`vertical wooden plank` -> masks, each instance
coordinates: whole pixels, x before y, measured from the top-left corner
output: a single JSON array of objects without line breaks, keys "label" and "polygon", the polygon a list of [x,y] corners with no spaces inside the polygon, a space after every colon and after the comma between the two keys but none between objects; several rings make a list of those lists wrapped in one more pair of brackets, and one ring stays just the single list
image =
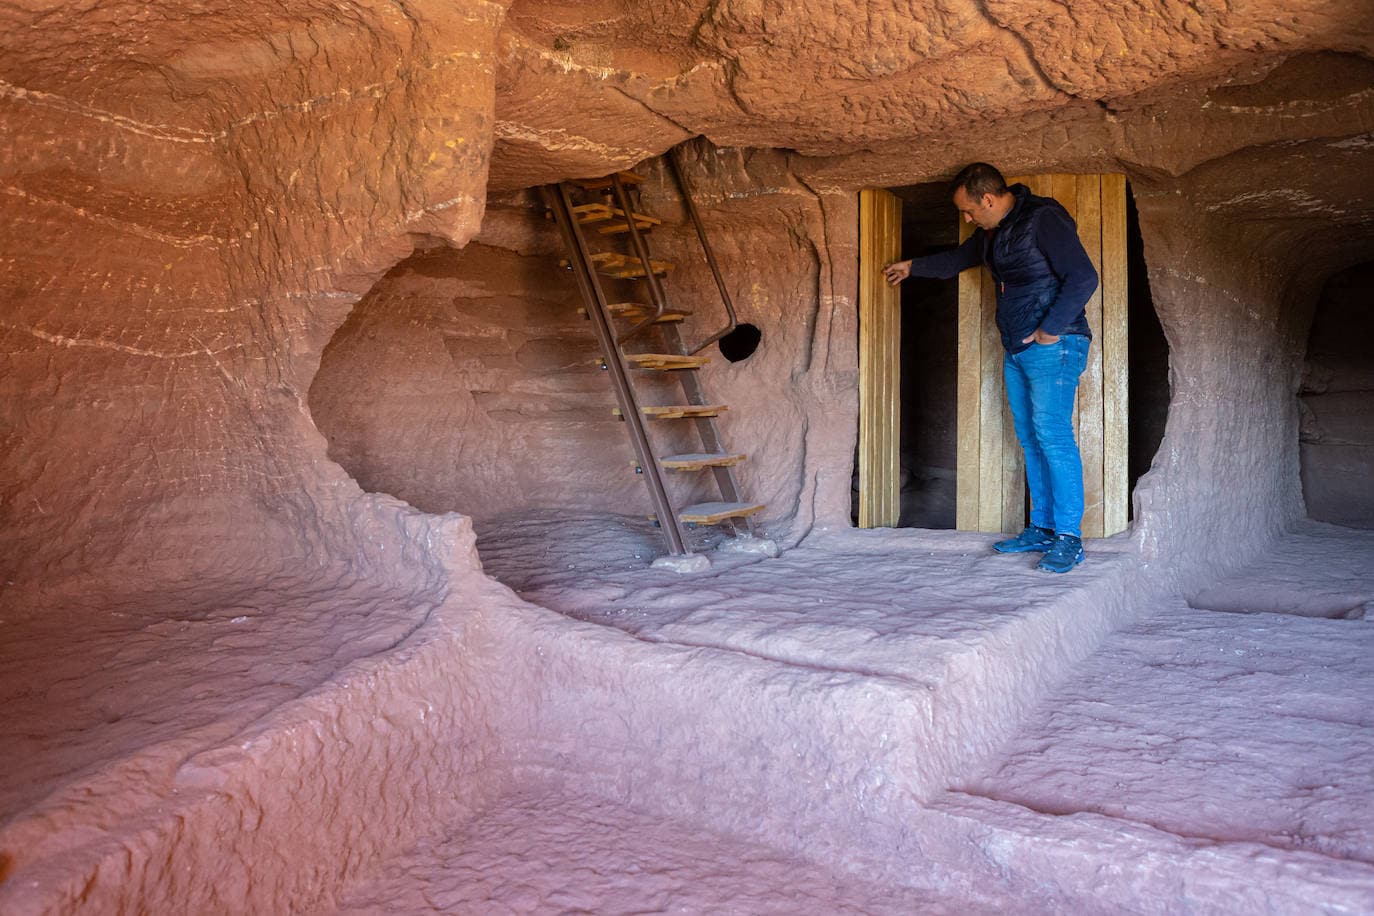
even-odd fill
[{"label": "vertical wooden plank", "polygon": [[[978,530],[980,474],[982,343],[982,287],[986,271],[979,269],[963,271],[958,278],[958,315],[956,491],[956,527],[961,530]],[[974,227],[960,221],[960,243],[970,236]]]},{"label": "vertical wooden plank", "polygon": [[899,419],[900,411],[898,396],[900,338],[899,293],[882,278],[882,267],[900,255],[900,201],[888,192],[878,189],[867,189],[860,192],[860,254],[859,299],[860,337],[859,523],[861,527],[895,526],[900,497]]},{"label": "vertical wooden plank", "polygon": [[861,190],[859,205],[859,248],[860,264],[858,276],[859,333],[859,437],[857,453],[859,486],[858,525],[864,528],[872,527],[873,505],[870,487],[872,483],[872,443],[873,427],[872,412],[875,393],[873,389],[873,346],[875,317],[873,313],[872,267],[870,251],[871,237],[874,230],[874,198],[870,190]]},{"label": "vertical wooden plank", "polygon": [[[884,526],[897,526],[900,513],[900,411],[901,407],[900,384],[901,317],[900,288],[891,288],[879,274],[878,281],[884,288],[888,301],[885,310],[885,331],[884,414],[882,418],[885,448],[882,460],[890,482],[883,490],[885,502],[881,512]],[[882,265],[900,258],[901,201],[892,193],[883,193],[883,222],[886,247],[882,254]]]},{"label": "vertical wooden plank", "polygon": [[[1071,216],[1076,218],[1077,208],[1077,176],[1070,173],[1057,173],[1046,176],[1045,191],[1039,192],[1056,200],[1064,207]],[[1075,398],[1073,417],[1075,433],[1078,434],[1080,427],[1081,399]]]},{"label": "vertical wooden plank", "polygon": [[1006,179],[1009,185],[1019,183],[1025,184],[1033,194],[1043,196],[1050,193],[1050,175],[1031,175],[1029,176],[1014,176]]},{"label": "vertical wooden plank", "polygon": [[1103,393],[1104,535],[1108,536],[1126,530],[1129,500],[1128,483],[1128,364],[1127,359],[1128,329],[1128,269],[1126,235],[1126,182],[1124,174],[1103,174],[1101,179],[1102,247],[1102,310],[1100,335],[1102,356]]},{"label": "vertical wooden plank", "polygon": [[980,407],[979,514],[977,530],[991,532],[1001,531],[1004,496],[1003,479],[1003,406],[1005,399],[1003,383],[1003,348],[995,321],[996,299],[994,283],[984,267],[978,271],[983,274],[980,308],[980,330],[981,370],[979,400]]},{"label": "vertical wooden plank", "polygon": [[874,209],[875,197],[871,191],[860,191],[860,258],[859,283],[860,343],[860,422],[858,455],[859,465],[859,527],[873,527],[874,509],[873,477],[874,465],[874,410],[876,394],[875,387],[875,358],[874,347],[876,323],[871,256],[872,236],[876,228]]},{"label": "vertical wooden plank", "polygon": [[[902,320],[901,296],[900,289],[894,291],[892,307],[893,335],[890,344],[890,358],[892,362],[891,382],[893,393],[889,422],[892,431],[890,449],[894,482],[890,491],[893,498],[891,509],[892,525],[898,525],[901,508],[901,431],[902,427],[901,410],[901,382]],[[902,213],[903,205],[901,199],[894,195],[890,199],[891,208],[889,216],[890,234],[889,250],[894,261],[902,256]]]},{"label": "vertical wooden plank", "polygon": [[[1103,462],[1102,419],[1103,412],[1101,331],[1102,303],[1102,288],[1100,283],[1085,307],[1087,320],[1096,338],[1089,351],[1089,359],[1077,391],[1078,421],[1076,430],[1083,466],[1085,509],[1082,525],[1084,537],[1103,537]],[[1071,212],[1077,223],[1079,237],[1100,278],[1102,270],[1101,175],[1077,175],[1076,210]]]}]

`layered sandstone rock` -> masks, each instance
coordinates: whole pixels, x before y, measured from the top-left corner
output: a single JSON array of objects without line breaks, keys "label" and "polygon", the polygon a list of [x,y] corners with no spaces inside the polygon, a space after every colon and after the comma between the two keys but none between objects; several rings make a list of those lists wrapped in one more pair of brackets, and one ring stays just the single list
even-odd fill
[{"label": "layered sandstone rock", "polygon": [[[495,187],[511,188],[633,164],[699,132],[721,146],[781,146],[814,154],[771,161],[743,193],[703,164],[703,199],[738,290],[763,291],[756,309],[770,352],[782,353],[764,377],[806,366],[808,385],[844,393],[825,428],[780,416],[794,455],[802,426],[829,445],[809,452],[807,473],[842,477],[852,408],[852,273],[842,267],[792,289],[796,256],[757,250],[763,235],[841,266],[854,235],[844,199],[862,184],[908,184],[940,177],[970,158],[992,158],[1016,171],[1125,168],[1136,184],[1152,277],[1179,368],[1212,358],[1188,321],[1249,322],[1254,274],[1231,226],[1253,225],[1280,254],[1315,246],[1299,267],[1274,263],[1267,300],[1302,275],[1339,270],[1367,243],[1370,98],[1369,27],[1352,4],[1307,9],[1074,11],[960,4],[934,10],[853,5],[804,16],[781,5],[680,3],[662,6],[471,3],[255,11],[241,6],[192,15],[12,9],[4,76],[7,115],[6,406],[6,562],[9,579],[36,580],[158,560],[173,578],[195,568],[247,575],[273,557],[308,555],[315,564],[368,552],[367,521],[399,510],[364,500],[330,460],[305,403],[322,351],[357,299],[425,233],[462,245],[479,230],[490,160]],[[1274,339],[1251,342],[1291,354],[1302,345],[1275,315]],[[1223,247],[1201,271],[1187,234]],[[1219,309],[1201,308],[1186,278],[1202,276]],[[740,192],[758,201],[756,221],[729,216]],[[1291,366],[1254,398],[1282,401]],[[1238,451],[1292,455],[1274,441]],[[1185,461],[1173,480],[1209,472]],[[789,504],[795,483],[769,493]],[[1293,441],[1291,409],[1278,438]],[[813,215],[784,216],[792,201]]]},{"label": "layered sandstone rock", "polygon": [[[1162,582],[1182,582],[1237,558],[1303,515],[1297,399],[1309,324],[1324,282],[1374,250],[1374,22],[1361,2],[1274,4],[845,3],[815,8],[765,0],[579,3],[467,0],[75,5],[25,0],[0,11],[0,207],[0,614],[24,665],[6,664],[6,703],[53,733],[97,728],[85,754],[43,772],[87,779],[106,752],[135,750],[115,705],[73,704],[71,721],[48,721],[35,677],[81,683],[93,659],[158,659],[161,630],[305,607],[354,594],[414,611],[355,647],[344,633],[291,685],[292,697],[329,681],[337,668],[398,642],[447,601],[423,664],[491,647],[462,642],[456,609],[506,609],[516,601],[482,575],[465,519],[533,506],[604,508],[633,496],[622,440],[597,419],[607,394],[567,368],[589,352],[551,262],[556,250],[525,188],[642,163],[667,224],[655,243],[683,264],[673,294],[709,303],[714,294],[656,155],[684,141],[706,220],[744,316],[764,330],[759,354],[740,365],[713,364],[707,385],[733,408],[724,424],[729,441],[752,456],[745,483],[770,508],[765,524],[792,543],[817,527],[847,525],[856,409],[856,189],[940,181],[970,159],[992,159],[1011,172],[1124,170],[1133,183],[1154,303],[1170,346],[1172,401],[1165,441],[1137,492],[1134,540]],[[24,823],[27,850],[48,824],[100,831],[120,817],[62,797]],[[194,742],[121,774],[148,805],[163,803]],[[293,734],[329,729],[294,706],[252,752],[279,762],[299,759]],[[368,693],[352,680],[315,701],[327,723]],[[107,634],[107,655],[55,651],[76,631]],[[220,794],[210,825],[235,823],[244,789]],[[195,666],[181,666],[166,696],[195,695]],[[364,757],[369,722],[338,727]],[[445,696],[443,716],[459,722],[467,697]],[[269,671],[251,689],[278,690]],[[233,742],[237,719],[213,740]]]}]

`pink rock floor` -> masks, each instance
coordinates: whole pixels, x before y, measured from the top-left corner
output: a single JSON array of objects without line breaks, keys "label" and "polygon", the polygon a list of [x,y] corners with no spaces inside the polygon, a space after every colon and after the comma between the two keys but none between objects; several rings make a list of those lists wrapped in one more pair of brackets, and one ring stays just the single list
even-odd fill
[{"label": "pink rock floor", "polygon": [[1200,607],[1226,607],[1228,612],[1194,609],[1179,599],[1115,634],[1062,685],[1051,693],[997,758],[958,788],[1052,814],[1095,813],[1205,842],[1246,842],[1374,864],[1374,673],[1374,533],[1309,524],[1272,556],[1202,590],[1192,603]]},{"label": "pink rock floor", "polygon": [[[659,547],[654,532],[627,518],[547,516],[479,528],[479,550],[488,573],[562,617],[533,608],[480,615],[471,636],[502,656],[524,708],[494,709],[492,765],[508,768],[495,793],[400,853],[358,869],[341,897],[344,912],[979,912],[1351,912],[1374,911],[1370,698],[1374,691],[1374,622],[1359,617],[1374,594],[1374,534],[1308,523],[1257,565],[1183,597],[1148,593],[1150,577],[1124,539],[1090,545],[1090,564],[1064,578],[1033,572],[1034,557],[989,556],[988,536],[923,531],[822,531],[776,560],[718,553],[709,573],[685,577],[648,568]],[[150,784],[149,768],[173,768],[205,746],[233,746],[241,729],[368,655],[384,661],[433,615],[425,597],[391,595],[341,581],[331,590],[276,589],[113,608],[104,631],[79,631],[54,605],[48,618],[25,618],[7,645],[2,846],[47,826],[47,874],[60,874],[61,832],[93,820],[71,815],[72,797],[114,819]],[[445,672],[442,654],[429,653],[414,699],[464,676],[475,656]],[[434,741],[432,724],[390,741]],[[657,711],[677,730],[648,733]],[[348,690],[344,702],[365,704],[368,693]]]},{"label": "pink rock floor", "polygon": [[[1339,912],[1374,904],[1374,780],[1365,764],[1374,748],[1368,698],[1374,695],[1374,623],[1357,617],[1374,595],[1374,534],[1305,523],[1277,555],[1207,586],[1193,600],[1230,611],[1198,610],[1167,596],[1109,637],[1025,715],[1012,737],[929,805],[948,818],[950,841],[979,847],[991,867],[1022,872],[1014,907],[1023,912]],[[687,581],[643,569],[654,542],[633,538],[628,520],[619,534],[592,523],[567,542],[537,544],[533,522],[506,525],[481,542],[487,568],[529,599],[579,618],[629,630],[642,639],[726,649],[789,664],[907,679],[939,690],[938,664],[969,647],[986,655],[999,651],[990,634],[1025,615],[1034,617],[1097,579],[1120,574],[1130,551],[1098,544],[1092,563],[1069,578],[1030,572],[1027,558],[987,556],[985,536],[907,532],[840,532],[763,563],[718,558],[712,572]],[[351,894],[345,912],[497,911],[680,912],[968,912],[1006,910],[1008,898],[942,894],[941,861],[909,862],[899,882],[885,887],[765,846],[596,799],[552,791],[543,798],[519,797],[388,865],[385,876]],[[1092,640],[1094,630],[1068,628],[1064,638]]]},{"label": "pink rock floor", "polygon": [[570,794],[557,787],[534,786],[501,800],[445,835],[430,838],[388,863],[380,876],[347,892],[340,914],[484,913],[489,914],[558,913],[637,914],[649,913],[852,914],[881,913],[970,913],[968,902],[864,881],[770,847],[632,810],[595,796]]},{"label": "pink rock floor", "polygon": [[[712,569],[689,577],[647,568],[661,547],[655,531],[631,519],[531,517],[479,530],[479,547],[486,572],[513,588],[523,599],[578,619],[619,628],[648,641],[725,649],[779,662],[929,683],[956,658],[985,647],[989,640],[1039,616],[1046,607],[1121,574],[1133,561],[1126,541],[1101,542],[1093,547],[1093,562],[1066,577],[1036,572],[1037,555],[996,555],[987,548],[993,536],[955,532],[891,529],[815,532],[803,545],[762,563],[757,555],[714,553]],[[551,529],[567,536],[550,540]],[[706,547],[716,542],[703,532]]]},{"label": "pink rock floor", "polygon": [[45,596],[41,603],[20,605],[11,594],[0,614],[5,635],[0,650],[0,845],[15,864],[48,848],[62,849],[85,829],[109,827],[160,796],[180,765],[200,751],[228,744],[260,718],[323,685],[352,661],[388,652],[421,626],[442,597],[380,589],[341,574],[309,580],[280,580],[237,590],[191,583],[180,593],[114,598],[88,593]]}]

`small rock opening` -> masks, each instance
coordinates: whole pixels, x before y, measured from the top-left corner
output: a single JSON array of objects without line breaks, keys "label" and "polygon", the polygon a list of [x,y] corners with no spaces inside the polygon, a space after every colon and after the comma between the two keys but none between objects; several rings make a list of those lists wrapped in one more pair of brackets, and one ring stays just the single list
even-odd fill
[{"label": "small rock opening", "polygon": [[1308,341],[1299,398],[1301,481],[1310,518],[1356,528],[1374,529],[1374,357],[1369,342],[1374,339],[1374,312],[1368,306],[1374,299],[1374,261],[1367,261],[1330,277],[1319,297]]},{"label": "small rock opening", "polygon": [[750,323],[745,322],[739,324],[718,342],[718,348],[722,356],[730,362],[735,363],[746,360],[755,353],[762,340],[762,333],[758,327]]}]

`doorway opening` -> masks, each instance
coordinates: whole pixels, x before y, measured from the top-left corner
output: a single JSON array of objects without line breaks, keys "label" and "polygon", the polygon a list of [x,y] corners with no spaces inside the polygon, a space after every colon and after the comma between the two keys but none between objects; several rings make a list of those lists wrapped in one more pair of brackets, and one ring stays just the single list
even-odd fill
[{"label": "doorway opening", "polygon": [[1323,287],[1310,332],[1299,399],[1301,415],[1300,436],[1301,483],[1310,518],[1354,528],[1374,529],[1374,363],[1367,344],[1374,331],[1374,314],[1368,307],[1374,288],[1374,261],[1368,261],[1334,275]]},{"label": "doorway opening", "polygon": [[[1015,503],[998,513],[991,527],[961,523],[959,505],[960,469],[960,281],[910,278],[899,286],[900,312],[899,382],[896,386],[898,424],[898,504],[895,526],[940,529],[1011,530],[1028,509],[1023,485],[1014,495]],[[1115,530],[1123,530],[1132,515],[1128,494],[1149,469],[1162,438],[1169,404],[1168,347],[1150,296],[1143,241],[1130,188],[1118,177],[1124,187],[1124,212],[1116,225],[1124,224],[1124,251],[1117,254],[1126,281],[1119,295],[1124,316],[1114,338],[1127,344],[1124,358],[1118,352],[1115,365],[1126,377],[1121,395],[1098,406],[1099,413],[1123,422],[1104,451],[1104,430],[1079,432],[1087,463],[1094,450],[1110,484],[1112,473],[1123,490]],[[946,181],[887,189],[900,203],[901,259],[951,250],[961,242],[959,218],[951,203]],[[983,387],[1001,401],[1000,352],[984,362]],[[1007,423],[1001,452],[1019,461],[1019,451]],[[858,506],[863,492],[860,463],[856,459],[854,523],[859,524]],[[1101,317],[1091,321],[1098,353],[1104,342]],[[1053,176],[1079,182],[1092,176]],[[1102,219],[1089,210],[1080,220]],[[966,308],[964,334],[979,332],[968,327]],[[965,440],[965,475],[970,452]],[[985,373],[997,370],[995,379]]]}]

